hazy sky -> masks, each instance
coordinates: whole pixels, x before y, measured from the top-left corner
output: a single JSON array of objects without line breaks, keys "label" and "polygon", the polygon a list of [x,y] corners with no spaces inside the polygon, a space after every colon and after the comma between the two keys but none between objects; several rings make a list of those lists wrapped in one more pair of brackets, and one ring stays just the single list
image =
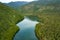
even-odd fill
[{"label": "hazy sky", "polygon": [[25,1],[30,2],[34,0],[0,0],[0,2],[7,3],[13,1],[13,2],[18,1]]}]

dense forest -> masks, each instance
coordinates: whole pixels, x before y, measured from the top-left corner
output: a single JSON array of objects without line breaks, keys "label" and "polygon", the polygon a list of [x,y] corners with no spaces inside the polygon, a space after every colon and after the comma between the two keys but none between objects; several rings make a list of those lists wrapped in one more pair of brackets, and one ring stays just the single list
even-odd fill
[{"label": "dense forest", "polygon": [[13,9],[1,3],[0,4],[0,40],[12,40],[15,34],[19,29],[16,25],[16,23],[17,23],[23,19],[24,18],[20,15],[19,14],[18,12],[17,12]]}]

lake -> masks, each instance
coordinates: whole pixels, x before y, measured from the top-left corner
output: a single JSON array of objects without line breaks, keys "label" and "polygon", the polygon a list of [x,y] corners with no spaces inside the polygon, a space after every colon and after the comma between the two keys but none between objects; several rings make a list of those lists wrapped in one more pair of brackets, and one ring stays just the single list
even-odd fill
[{"label": "lake", "polygon": [[14,38],[14,40],[38,40],[36,36],[35,37],[35,33],[34,30],[35,32],[35,27],[38,22],[37,21],[33,21],[28,18],[23,18],[25,19],[17,24],[17,25],[20,29],[18,32],[18,34],[17,32]]}]

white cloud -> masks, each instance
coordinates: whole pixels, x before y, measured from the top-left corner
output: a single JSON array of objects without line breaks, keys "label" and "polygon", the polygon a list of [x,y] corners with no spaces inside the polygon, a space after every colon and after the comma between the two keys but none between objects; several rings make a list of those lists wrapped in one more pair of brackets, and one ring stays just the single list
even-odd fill
[{"label": "white cloud", "polygon": [[30,2],[34,0],[0,0],[0,2],[7,3],[13,1],[13,2],[16,1],[25,1]]}]

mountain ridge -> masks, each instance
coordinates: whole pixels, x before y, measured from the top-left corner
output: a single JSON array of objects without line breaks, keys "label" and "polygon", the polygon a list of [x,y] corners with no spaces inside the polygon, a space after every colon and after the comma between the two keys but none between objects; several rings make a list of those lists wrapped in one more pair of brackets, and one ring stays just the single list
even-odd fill
[{"label": "mountain ridge", "polygon": [[14,2],[4,3],[5,4],[8,6],[15,8],[19,8],[17,7],[27,4],[29,2],[21,1],[16,1],[18,2]]}]

